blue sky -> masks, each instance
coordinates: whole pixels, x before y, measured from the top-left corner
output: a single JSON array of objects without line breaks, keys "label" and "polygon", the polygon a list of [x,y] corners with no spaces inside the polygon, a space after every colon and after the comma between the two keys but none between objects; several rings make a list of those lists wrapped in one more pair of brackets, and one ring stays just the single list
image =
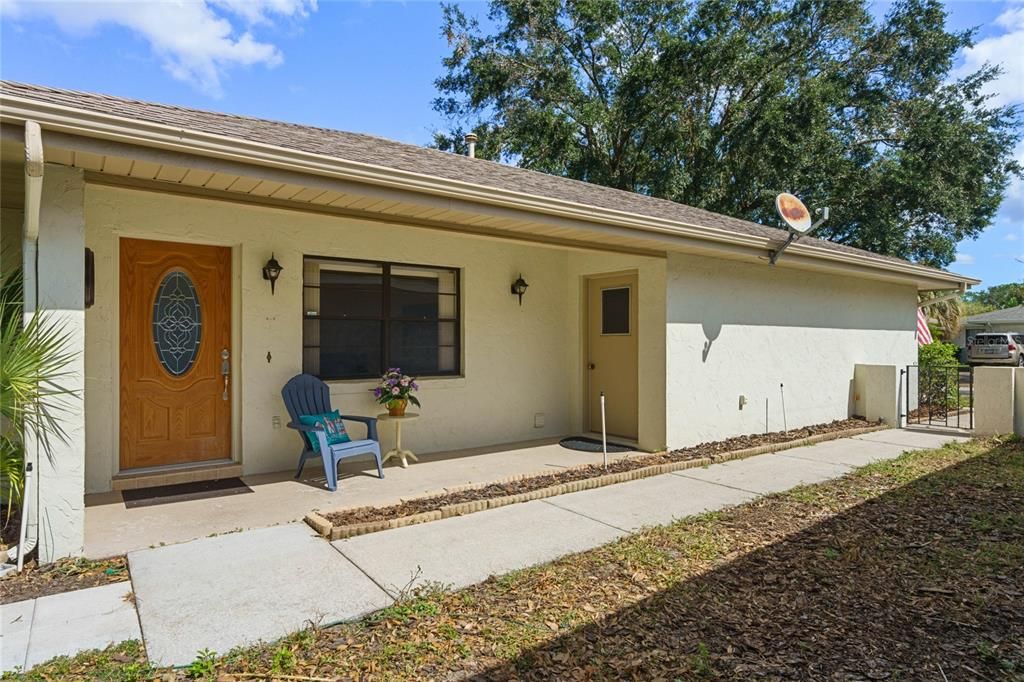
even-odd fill
[{"label": "blue sky", "polygon": [[[442,73],[441,59],[449,49],[440,33],[441,11],[438,2],[319,2],[312,0],[187,0],[179,2],[35,2],[0,0],[0,74],[3,78],[369,133],[418,144],[427,143],[432,130],[444,124],[431,107],[434,79]],[[1001,101],[1024,104],[1024,1],[1012,0],[997,2],[949,2],[949,25],[956,29],[978,27],[979,46],[961,58],[965,70],[988,60],[1003,63],[1007,71],[997,87]],[[1024,225],[1024,183],[1016,181],[995,223],[978,240],[961,243],[953,270],[983,279],[983,286],[1024,279]],[[470,13],[484,16],[485,3],[461,3]],[[882,14],[889,3],[879,2],[875,8]],[[1024,162],[1024,143],[1015,152]]]}]

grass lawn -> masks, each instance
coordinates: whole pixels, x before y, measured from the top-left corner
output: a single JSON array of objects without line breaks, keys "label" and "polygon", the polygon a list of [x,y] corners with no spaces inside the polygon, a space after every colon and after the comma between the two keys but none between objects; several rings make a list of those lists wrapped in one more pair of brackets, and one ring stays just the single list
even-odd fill
[{"label": "grass lawn", "polygon": [[496,578],[461,591],[425,590],[362,622],[303,631],[275,644],[200,657],[188,671],[150,670],[137,642],[51,662],[22,676],[31,680],[71,679],[140,680],[190,676],[221,680],[275,679],[544,680],[808,679],[821,680],[1024,680],[1024,442],[986,440],[905,455],[896,460],[866,467],[835,481],[797,489],[720,512],[653,529],[563,560]]}]

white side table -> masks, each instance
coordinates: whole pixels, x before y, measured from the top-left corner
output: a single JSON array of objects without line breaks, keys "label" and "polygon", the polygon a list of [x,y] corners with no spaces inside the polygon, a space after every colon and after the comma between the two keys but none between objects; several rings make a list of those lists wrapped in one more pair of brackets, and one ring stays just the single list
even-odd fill
[{"label": "white side table", "polygon": [[376,416],[379,421],[393,421],[395,425],[395,433],[396,443],[395,447],[383,455],[382,463],[386,463],[389,459],[393,457],[401,459],[401,466],[406,469],[408,465],[407,457],[414,462],[418,462],[418,458],[410,450],[402,448],[402,426],[403,422],[416,420],[421,416],[417,413],[407,413],[403,416],[392,416],[387,413],[383,413]]}]

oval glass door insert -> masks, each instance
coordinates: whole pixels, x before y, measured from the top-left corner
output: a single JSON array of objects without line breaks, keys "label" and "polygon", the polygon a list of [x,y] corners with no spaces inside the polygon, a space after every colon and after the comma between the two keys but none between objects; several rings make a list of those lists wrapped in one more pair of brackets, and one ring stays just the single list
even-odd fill
[{"label": "oval glass door insert", "polygon": [[158,286],[153,313],[153,336],[157,356],[162,366],[173,376],[181,376],[190,370],[198,356],[201,339],[201,310],[195,286],[188,275],[180,270],[168,274]]}]

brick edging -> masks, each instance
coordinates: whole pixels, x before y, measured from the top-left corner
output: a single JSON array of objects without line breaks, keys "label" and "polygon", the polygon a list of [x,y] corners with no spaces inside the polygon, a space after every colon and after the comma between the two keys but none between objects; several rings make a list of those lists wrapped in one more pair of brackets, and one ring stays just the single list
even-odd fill
[{"label": "brick edging", "polygon": [[[318,534],[330,540],[335,540],[457,516],[533,500],[542,499],[688,469],[770,453],[842,438],[846,438],[891,428],[884,425],[814,435],[797,440],[747,448],[695,459],[653,465],[627,471],[568,482],[526,492],[494,498],[468,501],[444,506],[438,509],[391,519],[344,525],[336,525],[315,511],[308,513],[304,519]],[[482,488],[497,484],[509,483],[551,473],[544,472],[518,475],[484,483],[470,484],[447,489],[443,494]],[[412,500],[438,496],[438,492],[407,499]]]}]

